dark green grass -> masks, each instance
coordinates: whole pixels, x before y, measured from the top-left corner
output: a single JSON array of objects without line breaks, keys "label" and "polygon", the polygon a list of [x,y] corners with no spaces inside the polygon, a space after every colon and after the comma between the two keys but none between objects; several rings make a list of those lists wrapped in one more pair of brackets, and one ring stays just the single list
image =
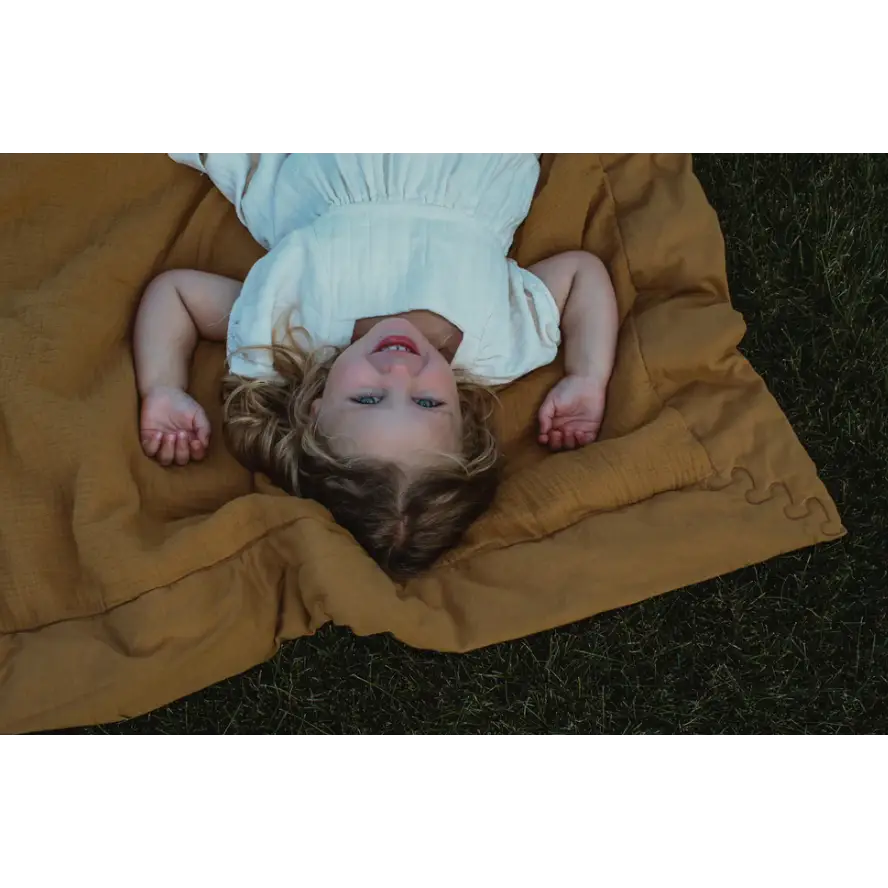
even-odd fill
[{"label": "dark green grass", "polygon": [[884,732],[888,727],[888,622],[886,618],[888,505],[888,157],[835,155],[698,156],[697,171],[725,229],[732,294],[751,327],[742,347],[788,415],[837,502],[850,535],[838,543],[803,551],[579,624],[459,657],[413,651],[386,637],[361,639],[335,627],[287,645],[273,661],[144,717],[93,731],[129,733],[278,732],[580,732],[637,733]]}]

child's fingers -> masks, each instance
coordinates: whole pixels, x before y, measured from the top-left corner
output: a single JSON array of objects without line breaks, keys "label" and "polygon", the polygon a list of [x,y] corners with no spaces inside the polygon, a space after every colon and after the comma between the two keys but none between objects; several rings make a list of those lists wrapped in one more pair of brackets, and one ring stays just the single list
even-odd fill
[{"label": "child's fingers", "polygon": [[175,450],[174,458],[177,465],[183,466],[187,464],[190,458],[190,449],[189,442],[191,437],[188,432],[180,431],[176,437]]},{"label": "child's fingers", "polygon": [[548,398],[541,407],[538,413],[538,418],[540,429],[540,433],[544,435],[548,433],[551,429],[555,410],[554,405]]},{"label": "child's fingers", "polygon": [[172,464],[175,454],[176,436],[173,434],[167,434],[163,436],[162,443],[156,457],[159,463],[164,466],[168,466]]},{"label": "child's fingers", "polygon": [[563,433],[559,430],[552,430],[549,435],[549,446],[551,450],[558,451],[562,449],[563,443]]},{"label": "child's fingers", "polygon": [[199,461],[203,459],[206,454],[206,450],[201,441],[196,438],[192,438],[190,445],[190,455],[192,460]]},{"label": "child's fingers", "polygon": [[163,434],[159,432],[144,433],[141,440],[143,451],[147,456],[153,458],[157,453],[161,445]]},{"label": "child's fingers", "polygon": [[564,439],[564,448],[568,450],[572,450],[576,449],[577,443],[575,433],[569,430],[565,432]]},{"label": "child's fingers", "polygon": [[210,421],[202,409],[197,412],[194,418],[193,424],[195,433],[197,438],[204,448],[208,447],[211,430]]}]

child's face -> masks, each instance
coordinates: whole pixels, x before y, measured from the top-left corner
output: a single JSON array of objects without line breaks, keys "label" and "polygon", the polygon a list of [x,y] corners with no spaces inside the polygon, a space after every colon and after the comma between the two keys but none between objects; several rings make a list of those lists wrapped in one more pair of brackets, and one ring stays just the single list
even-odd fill
[{"label": "child's face", "polygon": [[461,448],[462,421],[455,377],[448,362],[411,322],[400,318],[391,318],[380,322],[341,354],[330,371],[322,397],[313,404],[321,430],[332,439],[335,450],[342,455],[358,454],[386,459],[409,465],[434,462],[444,454],[459,455]]}]

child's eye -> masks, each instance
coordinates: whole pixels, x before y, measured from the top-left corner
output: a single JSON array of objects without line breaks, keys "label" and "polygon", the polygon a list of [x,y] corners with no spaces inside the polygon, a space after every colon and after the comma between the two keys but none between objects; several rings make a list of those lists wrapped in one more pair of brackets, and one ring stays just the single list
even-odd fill
[{"label": "child's eye", "polygon": [[382,399],[381,397],[373,395],[363,395],[350,398],[354,403],[371,406],[380,403]]},{"label": "child's eye", "polygon": [[426,409],[432,409],[443,406],[444,402],[429,398],[421,398],[414,401],[417,405]]}]

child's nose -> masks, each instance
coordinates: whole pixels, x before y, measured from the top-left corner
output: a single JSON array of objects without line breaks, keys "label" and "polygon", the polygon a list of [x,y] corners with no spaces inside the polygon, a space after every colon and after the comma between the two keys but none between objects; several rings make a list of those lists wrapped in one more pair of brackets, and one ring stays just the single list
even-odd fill
[{"label": "child's nose", "polygon": [[408,378],[416,375],[422,370],[422,362],[412,355],[385,355],[382,360],[378,361],[377,368],[382,373],[392,377],[401,377]]},{"label": "child's nose", "polygon": [[388,365],[384,372],[390,375],[403,375],[407,376],[411,375],[410,370],[407,365],[400,363],[393,363]]}]

